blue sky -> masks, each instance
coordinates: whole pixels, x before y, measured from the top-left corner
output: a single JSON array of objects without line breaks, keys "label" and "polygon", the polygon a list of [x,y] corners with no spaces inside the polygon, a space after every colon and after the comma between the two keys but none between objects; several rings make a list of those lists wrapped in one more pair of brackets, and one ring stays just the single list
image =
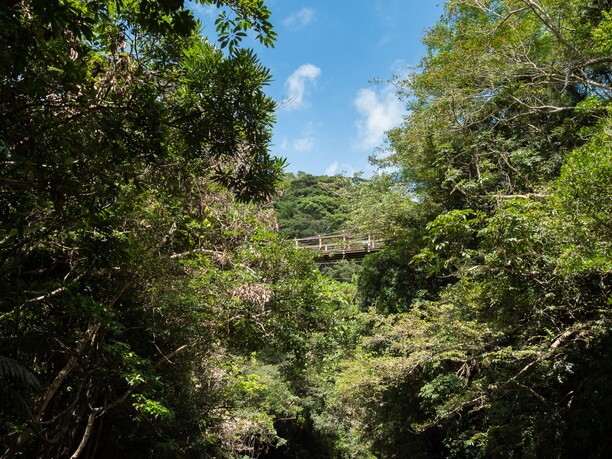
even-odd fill
[{"label": "blue sky", "polygon": [[[271,69],[275,80],[266,92],[279,103],[271,153],[289,159],[288,172],[302,171],[318,175],[342,173],[349,175],[362,170],[367,177],[373,171],[367,160],[384,142],[384,132],[400,124],[405,112],[405,104],[398,100],[392,86],[385,84],[372,84],[373,79],[389,80],[394,74],[406,74],[407,67],[416,65],[425,52],[421,42],[424,32],[436,22],[442,11],[441,2],[425,0],[353,0],[349,1],[319,0],[267,0],[267,4],[272,13],[272,19],[278,38],[274,48],[254,47],[263,64]],[[212,34],[212,10],[196,5],[196,11]]]}]

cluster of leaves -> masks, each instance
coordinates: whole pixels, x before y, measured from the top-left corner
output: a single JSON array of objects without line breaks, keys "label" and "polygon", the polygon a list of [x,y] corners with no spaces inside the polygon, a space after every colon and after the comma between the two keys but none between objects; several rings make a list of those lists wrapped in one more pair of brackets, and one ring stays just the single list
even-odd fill
[{"label": "cluster of leaves", "polygon": [[[380,253],[366,259],[360,281],[368,328],[353,358],[345,359],[334,385],[325,392],[323,412],[337,420],[334,430],[339,456],[368,457],[601,457],[611,454],[612,394],[609,389],[612,306],[610,297],[612,161],[612,68],[609,1],[503,0],[449,0],[444,17],[424,38],[429,50],[420,71],[396,82],[412,109],[404,125],[389,134],[394,153],[379,162],[396,168],[394,174],[377,178],[360,192],[362,203],[370,203],[375,215],[385,215],[391,243]],[[367,227],[378,224],[363,211],[354,217]]]},{"label": "cluster of leaves", "polygon": [[[299,424],[305,407],[302,388],[310,372],[317,372],[321,355],[330,345],[319,336],[330,336],[327,330],[334,329],[350,308],[346,293],[320,274],[308,253],[294,250],[291,244],[272,231],[274,217],[270,210],[239,202],[229,193],[201,182],[192,182],[186,187],[199,190],[198,200],[191,191],[190,203],[181,207],[163,206],[169,225],[181,222],[166,242],[170,263],[164,270],[157,261],[147,287],[146,302],[139,307],[142,314],[132,319],[131,333],[138,333],[141,350],[137,353],[122,342],[113,344],[121,359],[132,366],[124,370],[124,377],[131,389],[132,404],[107,413],[97,454],[102,457],[111,456],[133,457],[143,450],[151,457],[186,455],[224,457],[256,456],[272,448],[281,448],[287,442],[277,423]],[[159,218],[160,203],[150,197],[140,206],[139,225],[154,227]],[[156,354],[153,367],[141,358]],[[137,435],[127,422],[126,417],[136,421]],[[121,318],[122,327],[128,326],[128,318]]]},{"label": "cluster of leaves", "polygon": [[346,305],[344,291],[325,286],[307,253],[295,253],[269,229],[274,216],[265,207],[241,201],[267,202],[282,175],[283,161],[268,155],[274,104],[262,91],[271,77],[252,52],[239,47],[240,34],[227,39],[225,23],[253,30],[265,44],[274,40],[267,9],[261,1],[202,2],[226,8],[217,26],[230,51],[227,55],[198,35],[196,22],[181,1],[58,1],[23,0],[0,4],[0,357],[0,443],[3,457],[156,457],[257,455],[262,449],[282,443],[275,430],[274,417],[296,418],[299,409],[289,394],[288,375],[305,370],[313,348],[310,336],[333,325],[329,318]]}]

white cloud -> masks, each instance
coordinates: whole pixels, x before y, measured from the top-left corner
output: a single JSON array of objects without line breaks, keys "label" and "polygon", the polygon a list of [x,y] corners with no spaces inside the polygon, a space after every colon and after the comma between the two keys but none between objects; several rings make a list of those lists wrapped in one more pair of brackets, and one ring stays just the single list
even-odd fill
[{"label": "white cloud", "polygon": [[283,137],[279,145],[277,146],[282,150],[286,150],[289,144],[289,143],[286,137]]},{"label": "white cloud", "polygon": [[311,122],[307,122],[303,127],[300,136],[292,140],[287,146],[291,148],[292,151],[300,153],[311,151],[315,145],[318,137],[318,127],[317,123]]},{"label": "white cloud", "polygon": [[215,16],[219,10],[218,8],[212,5],[207,5],[196,3],[192,1],[189,2],[189,6],[194,12],[198,16],[211,18]]},{"label": "white cloud", "polygon": [[312,149],[314,145],[314,139],[311,137],[303,137],[305,138],[296,139],[293,143],[293,148],[295,151],[302,152],[308,151]]},{"label": "white cloud", "polygon": [[317,79],[321,73],[321,69],[311,64],[304,64],[292,73],[285,83],[285,88],[287,92],[287,101],[282,108],[291,109],[300,108],[304,106],[304,99],[307,84],[315,84]]},{"label": "white cloud", "polygon": [[361,116],[359,120],[355,122],[358,133],[357,147],[364,150],[371,149],[381,145],[385,139],[385,133],[400,124],[405,113],[404,106],[394,93],[393,87],[388,86],[378,92],[371,89],[360,89],[354,101],[354,105]]},{"label": "white cloud", "polygon": [[335,175],[339,175],[347,177],[355,176],[354,175],[359,172],[353,165],[346,163],[340,163],[339,161],[335,161],[326,168],[324,174],[330,176]]},{"label": "white cloud", "polygon": [[337,160],[335,162],[329,165],[326,169],[324,175],[331,176],[335,175],[337,173],[338,165],[339,165]]},{"label": "white cloud", "polygon": [[405,59],[396,59],[392,64],[391,69],[393,73],[393,74],[402,77],[406,77],[410,70],[407,63],[406,63]]},{"label": "white cloud", "polygon": [[283,20],[282,23],[284,26],[293,30],[297,30],[301,29],[305,27],[312,22],[315,18],[315,10],[311,8],[304,8],[300,10],[295,12],[294,12]]}]

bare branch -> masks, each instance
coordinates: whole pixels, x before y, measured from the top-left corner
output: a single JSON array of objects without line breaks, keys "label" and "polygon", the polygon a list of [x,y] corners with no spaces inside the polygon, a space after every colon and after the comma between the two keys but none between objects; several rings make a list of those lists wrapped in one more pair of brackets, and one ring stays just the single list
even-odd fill
[{"label": "bare branch", "polygon": [[553,20],[543,7],[534,1],[532,0],[522,0],[534,13],[540,20],[557,38],[561,43],[573,51],[576,56],[581,56],[581,52],[573,44],[563,37],[563,35],[559,29],[555,25]]},{"label": "bare branch", "polygon": [[67,290],[67,287],[63,286],[65,287],[60,287],[52,291],[40,296],[26,300],[24,304],[25,304],[42,301],[57,295]]},{"label": "bare branch", "polygon": [[80,456],[84,449],[91,435],[93,428],[94,423],[96,416],[96,412],[91,412],[88,418],[87,424],[81,440],[77,448],[74,453],[70,457],[70,459],[76,459]]},{"label": "bare branch", "polygon": [[497,194],[483,195],[479,195],[478,198],[485,199],[495,198],[504,200],[505,199],[546,199],[549,195],[545,193],[530,193],[526,194]]},{"label": "bare branch", "polygon": [[185,344],[166,355],[162,354],[162,358],[157,361],[155,365],[155,367],[157,367],[163,363],[164,361],[169,363],[171,364],[173,363],[170,359],[179,353],[188,348],[192,346],[189,344]]},{"label": "bare branch", "polygon": [[197,248],[199,249],[195,249],[184,252],[174,254],[169,257],[172,259],[183,258],[192,255],[200,253],[204,253],[221,256],[226,254],[222,251],[213,250],[207,249],[203,249]]}]

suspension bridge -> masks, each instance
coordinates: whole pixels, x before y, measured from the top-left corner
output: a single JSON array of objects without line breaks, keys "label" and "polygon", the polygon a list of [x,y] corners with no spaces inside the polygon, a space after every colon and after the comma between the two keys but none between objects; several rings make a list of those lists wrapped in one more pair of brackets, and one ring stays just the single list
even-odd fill
[{"label": "suspension bridge", "polygon": [[359,235],[348,233],[342,233],[338,234],[323,235],[294,239],[295,248],[309,250],[315,252],[316,259],[323,260],[335,261],[343,259],[361,259],[370,253],[379,251],[384,245],[385,240],[375,238],[371,235]]}]

